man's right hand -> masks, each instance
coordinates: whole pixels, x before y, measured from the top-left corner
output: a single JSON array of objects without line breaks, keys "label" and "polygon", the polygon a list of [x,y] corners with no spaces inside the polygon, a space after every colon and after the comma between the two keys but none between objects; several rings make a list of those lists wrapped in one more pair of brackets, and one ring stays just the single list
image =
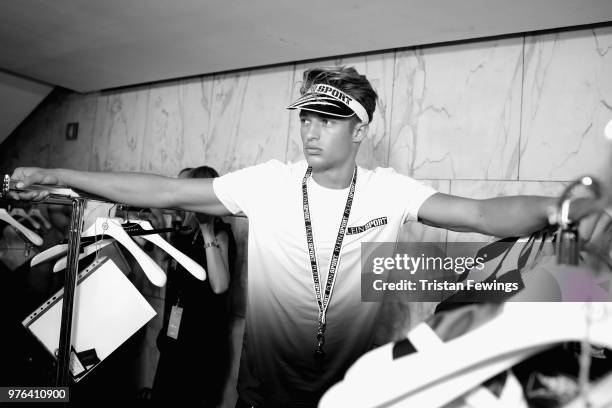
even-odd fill
[{"label": "man's right hand", "polygon": [[[14,170],[10,180],[17,182],[16,188],[21,189],[26,188],[34,184],[56,185],[60,184],[60,180],[56,172],[52,169],[47,169],[32,167],[19,167]],[[9,196],[16,200],[21,200],[40,201],[45,199],[49,195],[48,191],[40,190],[42,191],[33,191],[25,192],[9,191]]]}]

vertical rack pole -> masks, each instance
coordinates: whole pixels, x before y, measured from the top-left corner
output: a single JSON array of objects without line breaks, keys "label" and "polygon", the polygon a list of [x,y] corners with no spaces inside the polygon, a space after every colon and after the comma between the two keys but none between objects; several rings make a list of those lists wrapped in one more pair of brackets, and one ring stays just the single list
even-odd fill
[{"label": "vertical rack pole", "polygon": [[69,240],[67,260],[67,266],[65,272],[65,276],[63,302],[59,343],[58,359],[57,364],[56,386],[61,387],[68,387],[70,380],[70,363],[71,341],[73,312],[78,270],[78,261],[81,232],[84,211],[86,200],[81,198],[76,198],[72,200],[72,214],[68,240]]}]

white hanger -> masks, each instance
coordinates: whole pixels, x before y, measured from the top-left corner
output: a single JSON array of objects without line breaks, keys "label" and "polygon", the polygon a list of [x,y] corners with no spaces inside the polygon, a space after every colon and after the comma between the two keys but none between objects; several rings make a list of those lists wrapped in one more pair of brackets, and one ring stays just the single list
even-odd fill
[{"label": "white hanger", "polygon": [[39,208],[32,208],[28,211],[28,215],[41,221],[41,222],[46,229],[51,229],[52,227],[51,223],[49,222],[45,216],[43,216]]},{"label": "white hanger", "polygon": [[[149,235],[143,235],[141,238],[148,240],[162,249],[171,256],[188,271],[199,280],[206,280],[206,273],[204,268],[170,244],[158,234],[151,234]],[[61,244],[46,250],[36,256],[32,259],[31,266],[32,266],[67,252],[68,244]],[[115,240],[109,239],[103,239],[95,243],[85,247],[79,256],[79,260],[112,243]],[[55,264],[53,268],[53,272],[58,272],[64,269],[67,264],[67,257],[61,257]],[[152,230],[153,228],[150,222],[142,220],[129,220],[139,225],[145,230]],[[83,237],[96,235],[100,235],[100,231],[96,231],[96,226],[92,225],[87,230],[82,233]],[[119,222],[120,218],[112,218]]]},{"label": "white hanger", "polygon": [[[202,281],[206,279],[206,273],[204,268],[169,243],[158,234],[141,235],[140,237],[156,245],[172,257],[196,278]],[[131,219],[130,222],[137,224],[144,230],[152,230],[154,229],[148,220]],[[91,226],[87,231],[83,233],[83,236],[87,236],[94,235],[95,226]],[[113,218],[116,222],[121,223],[121,218]],[[57,268],[63,265],[56,264]]]},{"label": "white hanger", "polygon": [[[499,407],[492,402],[494,397],[487,388],[478,386],[487,380],[541,351],[545,350],[548,346],[541,346],[522,350],[500,357],[462,372],[458,375],[454,375],[438,380],[420,390],[410,391],[404,396],[398,397],[396,402],[385,404],[385,408],[413,407],[426,408],[443,406],[463,396],[470,407],[485,406],[489,408]],[[344,381],[336,384],[324,395],[319,406],[323,408],[340,406],[363,392],[366,385],[359,377],[369,370],[379,370],[381,366],[393,364],[393,353],[394,343],[390,343],[368,353],[358,360],[346,373]],[[421,323],[409,332],[407,337],[419,353],[426,351],[435,352],[436,347],[443,347],[443,343],[427,323]],[[375,406],[367,403],[362,405],[358,401],[354,405],[358,407],[370,407]],[[356,375],[358,380],[353,380]],[[371,383],[370,379],[366,380]]]},{"label": "white hanger", "polygon": [[[58,244],[43,251],[36,255],[31,259],[30,266],[32,267],[67,253],[68,249],[68,244]],[[81,236],[90,236],[95,235],[95,226],[92,224],[87,230],[83,231]]]},{"label": "white hanger", "polygon": [[[503,312],[485,324],[440,346],[392,360],[390,350],[383,351],[375,350],[361,357],[347,373],[344,380],[351,383],[350,388],[353,401],[357,395],[356,407],[370,407],[402,401],[407,402],[412,394],[428,392],[427,388],[439,382],[501,360],[510,355],[569,341],[581,341],[587,338],[593,345],[612,348],[612,303],[583,303],[579,302],[557,303],[510,302],[504,305]],[[469,385],[464,390],[458,389],[460,396],[475,386]],[[379,359],[367,357],[375,352],[384,357]],[[424,401],[433,393],[421,394]],[[431,364],[440,360],[445,364]],[[550,317],[559,316],[559,320]]]},{"label": "white hanger", "polygon": [[24,226],[12,217],[4,208],[0,208],[0,220],[4,221],[15,228],[19,231],[32,243],[37,246],[41,246],[43,243],[43,239],[37,234]]},{"label": "white hanger", "polygon": [[[32,258],[30,263],[31,267],[35,266],[48,260],[55,258],[64,254],[68,251],[68,244],[58,244],[36,255]],[[82,232],[81,236],[92,236],[96,235],[95,227],[96,226],[92,224],[88,229]],[[81,257],[78,259],[82,259]]]},{"label": "white hanger", "polygon": [[[115,239],[102,239],[83,248],[82,252],[79,254],[78,259],[80,260],[111,244],[115,242]],[[56,273],[66,268],[67,264],[67,256],[64,256],[55,263],[53,268],[53,272]]]},{"label": "white hanger", "polygon": [[30,266],[33,267],[48,260],[52,259],[61,255],[67,252],[68,248],[68,244],[58,244],[43,251],[33,257],[30,262]]},{"label": "white hanger", "polygon": [[[148,240],[163,250],[174,259],[196,278],[202,281],[206,279],[206,273],[204,268],[196,262],[177,249],[169,243],[158,234],[142,235],[141,238]],[[135,219],[129,221],[140,225],[145,230],[150,230],[154,229],[150,222],[145,220],[139,220]]]},{"label": "white hanger", "polygon": [[124,230],[120,223],[120,219],[98,217],[93,225],[81,236],[90,236],[103,234],[111,237],[124,246],[134,257],[139,264],[149,280],[155,285],[161,287],[165,285],[167,279],[165,274],[158,264],[153,261],[131,238]]},{"label": "white hanger", "polygon": [[[523,351],[506,356],[500,361],[480,367],[467,373],[452,377],[446,381],[441,381],[427,388],[424,392],[413,395],[408,400],[402,400],[400,406],[425,407],[430,406],[442,406],[462,396],[469,407],[478,408],[521,408],[513,400],[513,407],[508,407],[485,386],[477,386],[497,374],[520,362],[542,348],[537,348],[533,350]],[[443,346],[443,342],[432,328],[427,323],[421,323],[409,332],[408,338],[418,352]],[[473,389],[466,393],[468,389]]]},{"label": "white hanger", "polygon": [[10,215],[14,217],[21,217],[27,220],[31,224],[33,228],[37,229],[41,229],[41,225],[29,215],[27,214],[23,208],[13,208],[11,211]]},{"label": "white hanger", "polygon": [[[399,399],[397,403],[385,404],[387,408],[414,407],[425,408],[442,406],[463,395],[467,404],[472,407],[502,408],[503,406],[493,394],[486,388],[479,385],[499,373],[547,347],[537,347],[510,354],[485,365],[481,365],[469,371],[438,381],[419,392],[410,393],[409,397]],[[341,406],[343,402],[351,400],[351,396],[358,395],[362,392],[364,384],[360,381],[353,381],[353,377],[372,369],[379,370],[382,364],[392,364],[394,343],[389,343],[366,354],[347,371],[344,382],[339,383],[330,388],[321,401],[320,408]],[[412,329],[407,336],[413,346],[419,353],[427,350],[431,351],[444,346],[443,342],[429,325],[424,322]],[[357,401],[356,406],[361,406]],[[466,390],[470,390],[466,395]]]}]

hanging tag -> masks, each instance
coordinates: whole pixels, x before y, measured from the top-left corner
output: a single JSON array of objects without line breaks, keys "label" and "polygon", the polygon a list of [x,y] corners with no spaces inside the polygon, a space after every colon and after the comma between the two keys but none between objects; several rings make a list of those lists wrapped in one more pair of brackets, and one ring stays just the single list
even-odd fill
[{"label": "hanging tag", "polygon": [[70,370],[71,372],[75,377],[86,371],[86,369],[82,362],[80,360],[74,348],[75,347],[71,347],[70,358]]},{"label": "hanging tag", "polygon": [[183,308],[177,305],[173,305],[171,311],[167,331],[167,336],[176,340],[178,336],[183,310]]}]

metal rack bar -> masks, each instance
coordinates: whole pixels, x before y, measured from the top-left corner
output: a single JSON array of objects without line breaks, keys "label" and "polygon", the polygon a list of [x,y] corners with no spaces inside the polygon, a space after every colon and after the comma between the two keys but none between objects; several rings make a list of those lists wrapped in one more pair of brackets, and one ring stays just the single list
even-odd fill
[{"label": "metal rack bar", "polygon": [[56,386],[61,387],[68,387],[70,384],[70,363],[72,322],[74,311],[74,302],[78,270],[78,263],[79,249],[84,210],[86,203],[86,199],[75,198],[72,202],[72,214],[69,235],[69,242],[67,260],[67,266],[65,272],[64,290],[60,333],[56,380]]}]

